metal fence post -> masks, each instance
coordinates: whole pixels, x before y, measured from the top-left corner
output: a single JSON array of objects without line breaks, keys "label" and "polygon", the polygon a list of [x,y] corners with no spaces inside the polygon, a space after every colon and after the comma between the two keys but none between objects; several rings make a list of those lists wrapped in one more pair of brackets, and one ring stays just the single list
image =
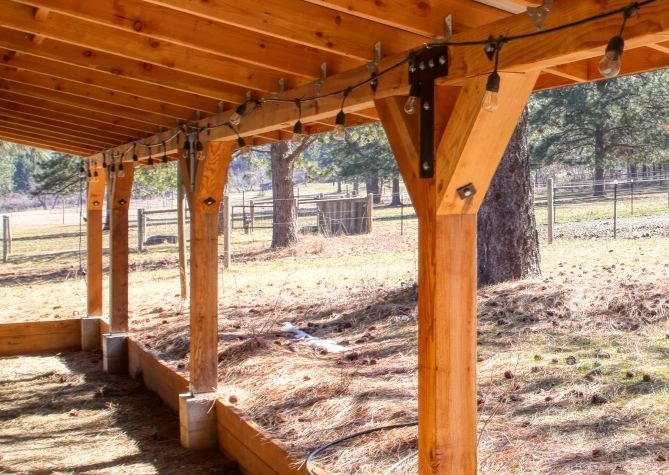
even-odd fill
[{"label": "metal fence post", "polygon": [[231,216],[230,195],[224,195],[223,202],[223,224],[224,246],[224,255],[223,264],[225,269],[229,269],[231,262]]},{"label": "metal fence post", "polygon": [[618,182],[616,179],[614,182],[614,204],[613,211],[614,209],[613,218],[613,238],[616,239],[617,235],[617,192]]},{"label": "metal fence post", "polygon": [[547,182],[547,190],[546,188],[547,196],[547,240],[548,244],[552,244],[553,240],[554,209],[554,194],[553,179],[549,178]]},{"label": "metal fence post", "polygon": [[630,193],[631,199],[631,215],[634,215],[634,179],[631,179],[630,189],[631,191],[631,195]]},{"label": "metal fence post", "polygon": [[6,264],[7,260],[10,247],[10,230],[9,226],[10,226],[9,216],[4,215],[3,218],[3,262]]},{"label": "metal fence post", "polygon": [[137,247],[139,252],[142,252],[144,249],[145,224],[145,217],[143,208],[137,208],[137,236],[138,240]]}]

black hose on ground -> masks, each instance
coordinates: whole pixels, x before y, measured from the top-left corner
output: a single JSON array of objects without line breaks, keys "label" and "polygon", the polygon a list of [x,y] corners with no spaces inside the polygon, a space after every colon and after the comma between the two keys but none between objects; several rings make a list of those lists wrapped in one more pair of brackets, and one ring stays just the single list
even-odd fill
[{"label": "black hose on ground", "polygon": [[306,469],[309,475],[317,475],[312,471],[310,466],[314,458],[319,454],[329,448],[337,445],[343,442],[365,435],[381,431],[417,426],[419,422],[415,421],[415,422],[396,424],[372,428],[341,437],[320,446],[311,452],[308,456],[305,463]]}]

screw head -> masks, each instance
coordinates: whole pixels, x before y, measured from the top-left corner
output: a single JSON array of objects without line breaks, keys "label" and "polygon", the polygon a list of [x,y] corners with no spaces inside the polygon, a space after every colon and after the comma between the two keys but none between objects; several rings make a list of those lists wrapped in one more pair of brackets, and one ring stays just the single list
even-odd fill
[{"label": "screw head", "polygon": [[422,169],[426,171],[430,169],[430,166],[428,162],[423,162],[422,165]]},{"label": "screw head", "polygon": [[439,64],[444,65],[446,63],[446,59],[445,56],[441,55],[438,59]]},{"label": "screw head", "polygon": [[210,197],[207,197],[203,202],[205,205],[210,206],[214,204],[216,202],[214,198]]},{"label": "screw head", "polygon": [[428,65],[430,68],[434,68],[435,64],[434,60],[433,59],[429,59],[428,64]]},{"label": "screw head", "polygon": [[430,110],[431,106],[430,107],[429,101],[428,103],[427,101],[423,103],[423,109],[427,111]]},{"label": "screw head", "polygon": [[425,70],[426,67],[424,62],[422,60],[419,64],[419,69],[421,70]]}]

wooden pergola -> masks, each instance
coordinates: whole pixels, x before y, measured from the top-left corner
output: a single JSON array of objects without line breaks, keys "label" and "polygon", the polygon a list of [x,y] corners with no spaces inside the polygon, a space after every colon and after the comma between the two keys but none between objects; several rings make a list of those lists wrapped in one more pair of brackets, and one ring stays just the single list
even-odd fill
[{"label": "wooden pergola", "polygon": [[[532,91],[601,79],[597,65],[611,37],[619,34],[623,15],[610,15],[560,31],[549,29],[628,6],[630,0],[554,0],[543,27],[549,33],[505,43],[499,54],[499,108],[491,113],[481,108],[493,64],[480,44],[447,48],[448,74],[436,79],[432,104],[434,144],[426,144],[421,114],[407,115],[402,111],[411,87],[409,54],[449,36],[451,43],[473,42],[535,32],[538,27],[525,11],[528,6],[543,9],[542,4],[524,0],[91,0],[0,0],[0,45],[3,63],[0,84],[0,139],[80,155],[96,180],[88,180],[88,316],[102,316],[102,206],[106,186],[111,187],[109,339],[105,343],[105,366],[111,371],[124,365],[123,341],[128,329],[128,213],[134,169],[166,156],[179,161],[191,211],[190,336],[190,394],[182,399],[182,440],[186,446],[199,446],[202,423],[188,411],[217,391],[217,312],[218,210],[230,160],[242,137],[248,143],[260,144],[290,138],[299,111],[294,100],[320,95],[320,99],[300,102],[300,117],[307,135],[331,130],[343,104],[347,126],[381,120],[419,218],[419,464],[420,474],[476,474],[476,214],[518,119]],[[669,66],[669,2],[661,0],[643,5],[626,23],[622,75]],[[184,130],[203,144],[204,160],[191,161],[181,153],[187,136]],[[428,147],[434,160],[432,177],[422,178],[421,145]],[[244,102],[248,107],[237,128],[226,125]],[[110,174],[102,163],[123,161],[125,174]],[[344,104],[339,92],[361,82],[366,86],[351,89]],[[375,88],[370,87],[371,74],[396,66],[375,79]],[[452,34],[444,25],[452,14]],[[275,97],[282,102],[254,102]]]}]

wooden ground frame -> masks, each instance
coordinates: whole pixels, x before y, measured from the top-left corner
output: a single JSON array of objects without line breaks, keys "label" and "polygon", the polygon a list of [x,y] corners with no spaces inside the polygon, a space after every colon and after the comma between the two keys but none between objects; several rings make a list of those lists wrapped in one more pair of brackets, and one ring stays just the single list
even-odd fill
[{"label": "wooden ground frame", "polygon": [[[238,409],[220,398],[215,404],[217,427],[217,445],[220,451],[228,457],[237,461],[246,473],[256,475],[306,475],[306,471],[300,461],[292,459],[278,444],[265,434],[259,426],[245,418]],[[59,352],[81,350],[81,319],[65,319],[61,320],[9,323],[0,324],[0,357],[42,354],[55,354]],[[141,378],[145,387],[154,392],[176,413],[179,409],[178,399],[180,394],[188,392],[189,383],[187,379],[164,363],[142,344],[130,337],[128,343],[128,376]],[[100,319],[99,332],[100,338],[109,331],[109,323],[104,319]]]}]

